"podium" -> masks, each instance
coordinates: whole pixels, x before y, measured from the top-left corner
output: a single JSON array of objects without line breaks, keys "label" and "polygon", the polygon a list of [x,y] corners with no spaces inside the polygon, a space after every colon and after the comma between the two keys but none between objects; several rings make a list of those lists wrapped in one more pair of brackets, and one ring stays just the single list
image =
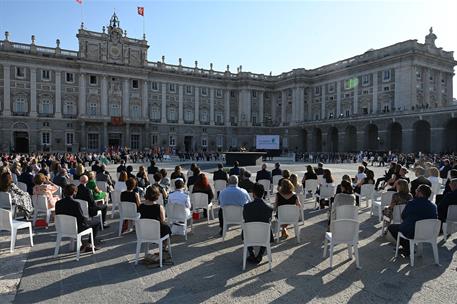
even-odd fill
[{"label": "podium", "polygon": [[262,158],[268,154],[265,152],[225,152],[226,163],[224,164],[227,166],[233,166],[235,161],[238,161],[240,166],[252,166],[261,165],[262,163]]}]

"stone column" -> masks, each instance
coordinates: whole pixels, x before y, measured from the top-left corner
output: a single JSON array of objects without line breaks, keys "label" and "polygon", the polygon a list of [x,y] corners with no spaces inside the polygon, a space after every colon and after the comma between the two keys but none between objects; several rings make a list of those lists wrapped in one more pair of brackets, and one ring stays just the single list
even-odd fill
[{"label": "stone column", "polygon": [[103,75],[101,81],[101,112],[103,117],[107,117],[109,112],[108,109],[108,89],[107,76],[105,75]]},{"label": "stone column", "polygon": [[127,78],[126,77],[123,81],[122,100],[122,111],[123,119],[125,120],[129,118],[129,79]]},{"label": "stone column", "polygon": [[84,121],[82,121],[81,123],[80,144],[80,150],[84,150],[86,147],[87,134],[86,133],[86,126]]},{"label": "stone column", "polygon": [[281,93],[281,125],[285,125],[284,124],[286,121],[286,111],[287,99],[287,95],[285,90],[282,90]]},{"label": "stone column", "polygon": [[[326,116],[326,94],[325,90],[326,86],[324,85],[322,85],[321,88],[321,119],[324,119]],[[321,137],[324,138],[324,136]]]},{"label": "stone column", "polygon": [[378,94],[377,96],[378,90],[378,73],[377,71],[373,73],[373,91],[372,108],[372,112],[374,115],[377,111],[378,103]]},{"label": "stone column", "polygon": [[[86,114],[86,78],[85,80],[86,75],[83,73],[82,72],[79,76],[79,99],[78,112],[78,116],[80,117]],[[87,135],[85,134],[84,134],[80,137],[84,137]]]},{"label": "stone column", "polygon": [[446,88],[446,92],[448,105],[452,104],[453,100],[453,82],[452,77],[454,76],[450,73],[446,73],[446,79],[447,77],[446,84],[447,82]]},{"label": "stone column", "polygon": [[297,88],[292,88],[292,105],[291,112],[292,110],[291,120],[291,124],[296,124],[298,111],[297,105],[298,107],[297,98],[298,98],[297,93]]},{"label": "stone column", "polygon": [[61,76],[62,72],[57,70],[56,72],[55,70],[55,113],[54,117],[57,118],[62,118],[62,109],[61,88]]},{"label": "stone column", "polygon": [[243,118],[242,120],[243,114],[243,90],[239,90],[238,95],[238,124],[239,126],[242,124]]},{"label": "stone column", "polygon": [[167,123],[166,110],[166,93],[167,85],[164,83],[162,83],[161,88],[161,98],[161,123]]},{"label": "stone column", "polygon": [[35,68],[31,68],[30,71],[30,93],[30,116],[32,117],[36,117],[37,115],[37,101],[36,82],[36,74],[37,72]]},{"label": "stone column", "polygon": [[259,115],[258,122],[261,126],[263,125],[264,115],[264,93],[263,91],[259,91]]},{"label": "stone column", "polygon": [[3,102],[3,116],[10,116],[11,114],[11,103],[10,84],[11,80],[10,71],[10,65],[6,64],[4,65],[3,66],[4,83]]},{"label": "stone column", "polygon": [[183,124],[184,123],[183,114],[183,91],[184,89],[183,85],[179,85],[178,88],[178,122],[179,124]]},{"label": "stone column", "polygon": [[299,105],[299,109],[298,120],[299,122],[303,122],[305,118],[305,103],[304,105],[305,92],[305,90],[303,87],[299,88],[299,101],[298,99]]},{"label": "stone column", "polygon": [[145,80],[143,81],[142,102],[142,118],[144,119],[148,119],[149,115],[148,100],[148,84],[147,80]]},{"label": "stone column", "polygon": [[[313,90],[310,86],[308,89],[308,94],[307,99],[308,103],[308,120],[313,120],[312,106],[313,100],[312,93],[313,95]],[[311,147],[311,145],[308,145],[308,147]]]},{"label": "stone column", "polygon": [[[336,117],[339,117],[341,113],[341,81],[339,80],[337,81],[336,90]],[[356,108],[355,99],[355,94],[354,97],[354,108]]]},{"label": "stone column", "polygon": [[199,88],[197,87],[195,87],[195,115],[194,120],[195,118],[195,124],[200,124],[199,109],[200,105],[199,98]]},{"label": "stone column", "polygon": [[103,146],[104,148],[108,147],[108,124],[107,122],[103,122]]},{"label": "stone column", "polygon": [[224,103],[225,103],[224,107],[225,115],[225,126],[230,126],[230,90],[226,89],[224,93]]},{"label": "stone column", "polygon": [[125,131],[126,129],[125,134],[126,132],[125,146],[126,146],[130,148],[131,143],[130,132],[130,125],[128,122],[126,125]]},{"label": "stone column", "polygon": [[424,77],[424,89],[423,93],[424,99],[423,104],[429,104],[430,102],[430,78],[431,72],[429,68],[425,68]]},{"label": "stone column", "polygon": [[215,104],[214,95],[214,88],[210,88],[210,125],[214,125],[215,124],[214,117],[214,102]]},{"label": "stone column", "polygon": [[245,105],[245,110],[246,124],[247,126],[251,126],[252,124],[252,91],[247,89],[244,93],[245,97],[243,102]]},{"label": "stone column", "polygon": [[270,93],[271,107],[271,116],[272,122],[275,122],[277,117],[276,112],[277,100],[276,100],[273,92]]}]

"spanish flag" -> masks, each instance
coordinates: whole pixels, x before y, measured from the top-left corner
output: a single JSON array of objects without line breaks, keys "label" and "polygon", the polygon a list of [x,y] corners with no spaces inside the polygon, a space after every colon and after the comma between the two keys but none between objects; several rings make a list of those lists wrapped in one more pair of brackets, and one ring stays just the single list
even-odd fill
[{"label": "spanish flag", "polygon": [[[137,13],[142,16],[144,16],[144,7],[137,7]],[[81,1],[83,0],[79,0]]]}]

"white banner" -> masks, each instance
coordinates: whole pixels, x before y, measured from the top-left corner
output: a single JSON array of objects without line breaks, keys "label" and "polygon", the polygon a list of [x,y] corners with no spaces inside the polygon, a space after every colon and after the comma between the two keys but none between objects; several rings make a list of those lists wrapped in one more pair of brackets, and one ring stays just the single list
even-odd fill
[{"label": "white banner", "polygon": [[279,135],[256,135],[256,149],[261,150],[279,150],[280,140],[280,139]]}]

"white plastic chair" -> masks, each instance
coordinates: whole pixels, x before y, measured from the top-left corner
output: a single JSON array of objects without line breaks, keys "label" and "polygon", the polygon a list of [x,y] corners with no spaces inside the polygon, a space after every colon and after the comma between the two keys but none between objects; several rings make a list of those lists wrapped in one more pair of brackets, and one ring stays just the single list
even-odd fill
[{"label": "white plastic chair", "polygon": [[159,245],[159,253],[160,267],[162,267],[163,241],[167,239],[169,240],[169,253],[172,257],[171,244],[171,239],[169,234],[168,234],[161,238],[160,235],[160,222],[156,220],[152,219],[138,219],[135,223],[135,227],[137,238],[137,242],[135,260],[135,265],[137,265],[141,248],[142,243],[147,243],[146,246],[145,255],[147,255],[149,250],[149,243],[153,243]]},{"label": "white plastic chair", "polygon": [[213,202],[208,203],[208,194],[204,193],[191,193],[190,198],[191,204],[193,208],[193,210],[202,209],[206,209],[207,211],[207,222],[209,225],[209,210],[211,210],[211,213],[213,220],[215,219],[214,214],[213,206]]},{"label": "white plastic chair", "polygon": [[[91,219],[90,218],[88,207],[88,202],[84,200],[78,199],[74,199],[77,201],[78,201],[80,205],[83,212],[84,217],[86,217],[87,219]],[[101,225],[101,230],[103,230],[103,221],[102,214],[101,210],[98,210],[96,215],[99,219]]]},{"label": "white plastic chair", "polygon": [[229,205],[222,207],[223,217],[223,226],[222,239],[225,240],[226,233],[228,230],[228,226],[231,225],[242,225],[244,221],[243,218],[243,207],[239,206],[232,205]]},{"label": "white plastic chair", "polygon": [[387,227],[386,228],[386,223],[393,224],[401,224],[402,222],[401,214],[406,206],[406,204],[399,204],[401,205],[396,205],[394,206],[392,219],[386,216],[383,216],[382,227],[381,231],[381,235],[384,235],[385,230]]},{"label": "white plastic chair", "polygon": [[336,220],[333,224],[334,230],[330,232],[326,232],[325,235],[324,247],[323,258],[326,258],[327,252],[328,242],[330,242],[330,267],[333,267],[333,256],[334,246],[338,244],[348,244],[348,249],[349,259],[352,259],[352,247],[354,247],[354,251],[356,260],[356,266],[359,270],[361,268],[359,264],[358,244],[359,232],[359,223],[357,220],[349,219],[342,219],[340,220]]},{"label": "white plastic chair", "polygon": [[30,242],[32,248],[33,246],[32,226],[30,222],[19,221],[13,220],[12,212],[8,210],[0,208],[0,231],[2,230],[11,231],[10,252],[14,252],[17,235],[17,230],[22,229],[29,228]]},{"label": "white plastic chair", "polygon": [[39,213],[43,213],[46,214],[46,221],[49,225],[50,221],[50,217],[53,210],[54,212],[54,208],[50,209],[48,207],[48,203],[46,195],[32,195],[32,202],[34,207],[33,224],[34,226]]},{"label": "white plastic chair", "polygon": [[167,206],[167,217],[169,225],[172,226],[174,222],[175,223],[184,223],[185,229],[185,240],[187,240],[187,225],[189,221],[190,223],[190,231],[192,231],[193,227],[193,220],[192,215],[191,213],[187,213],[186,208],[185,206],[180,204],[168,203]]},{"label": "white plastic chair", "polygon": [[269,265],[269,269],[271,272],[272,264],[272,259],[270,241],[270,234],[271,228],[270,223],[256,222],[249,222],[243,224],[243,270],[244,271],[246,267],[247,248],[251,246],[259,246],[266,247],[268,257]]},{"label": "white plastic chair", "polygon": [[123,221],[126,220],[131,220],[135,221],[139,219],[140,215],[137,211],[137,207],[135,203],[131,202],[123,202],[121,201],[119,205],[120,218],[119,225],[119,231],[118,236],[121,236],[122,232]]},{"label": "white plastic chair", "polygon": [[448,234],[450,234],[456,231],[457,223],[457,205],[449,205],[447,215],[446,222],[443,223],[443,232],[444,240],[447,241]]},{"label": "white plastic chair", "polygon": [[317,179],[318,183],[319,186],[325,184],[325,180],[323,176],[324,175],[317,175]]},{"label": "white plastic chair", "polygon": [[260,184],[264,187],[264,191],[269,195],[271,190],[271,181],[268,179],[259,179],[258,182]]},{"label": "white plastic chair", "polygon": [[432,183],[431,190],[432,188],[432,193],[430,197],[430,201],[435,202],[436,198],[436,195],[440,194],[441,190],[441,182],[439,181],[430,182]]},{"label": "white plastic chair", "polygon": [[439,260],[437,244],[437,238],[439,234],[440,229],[441,221],[437,219],[426,219],[415,222],[415,228],[414,239],[410,239],[406,237],[400,232],[398,233],[396,247],[395,258],[399,257],[398,256],[398,251],[400,242],[400,238],[405,238],[403,239],[409,240],[410,246],[410,262],[411,266],[414,266],[414,250],[416,243],[418,246],[418,252],[420,256],[422,253],[422,243],[430,243],[432,247],[434,256],[435,264],[439,265]]},{"label": "white plastic chair", "polygon": [[114,212],[115,212],[117,208],[118,213],[119,212],[120,206],[120,200],[121,192],[117,191],[114,191],[110,193],[111,195],[112,206],[111,211],[111,215],[113,219],[114,217]]},{"label": "white plastic chair", "polygon": [[310,193],[314,196],[317,190],[318,186],[318,180],[316,179],[309,179],[305,181],[305,185],[304,192],[305,198],[306,196],[306,195]]},{"label": "white plastic chair", "polygon": [[55,225],[57,233],[56,245],[54,253],[54,257],[57,256],[60,248],[61,241],[63,237],[68,237],[72,239],[76,239],[77,242],[76,247],[77,253],[76,260],[79,261],[80,253],[80,249],[82,242],[82,236],[90,235],[91,244],[93,255],[95,252],[94,248],[94,244],[93,231],[91,227],[79,233],[78,232],[77,222],[76,218],[72,216],[64,215],[58,214],[60,215],[56,215]]},{"label": "white plastic chair", "polygon": [[18,182],[17,185],[19,189],[25,192],[27,192],[27,184],[26,184],[22,182]]},{"label": "white plastic chair", "polygon": [[223,191],[226,187],[227,183],[225,180],[215,180],[214,183],[214,188],[216,193],[219,192]]},{"label": "white plastic chair", "polygon": [[389,205],[392,201],[392,197],[394,193],[397,193],[394,191],[386,191],[381,193],[381,200],[379,201],[374,201],[372,202],[371,215],[373,215],[376,209],[379,220],[380,222],[382,219],[382,210]]},{"label": "white plastic chair", "polygon": [[272,177],[272,192],[273,194],[278,192],[278,186],[279,180],[283,178],[282,175],[275,175],[273,176]]},{"label": "white plastic chair", "polygon": [[59,186],[57,186],[57,190],[53,193],[53,195],[58,196],[60,198],[62,198],[62,188]]},{"label": "white plastic chair", "polygon": [[358,210],[357,206],[351,205],[344,205],[336,207],[336,220],[346,219],[350,219],[358,221],[359,217]]},{"label": "white plastic chair", "polygon": [[294,225],[294,229],[298,244],[299,242],[300,244],[300,233],[299,229],[300,213],[300,209],[298,206],[294,205],[283,205],[278,207],[278,219],[277,217],[278,225],[278,230],[276,234],[276,242],[280,241],[279,240],[279,234],[281,227],[281,225],[289,224]]},{"label": "white plastic chair", "polygon": [[366,205],[367,208],[369,204],[369,200],[373,201],[374,191],[375,185],[373,184],[363,184],[361,187],[360,194],[356,192],[356,196],[359,197],[359,207],[361,204],[363,199],[364,201],[365,199]]},{"label": "white plastic chair", "polygon": [[6,209],[7,210],[11,210],[13,219],[16,218],[16,214],[17,210],[16,205],[13,205],[11,197],[11,195],[7,192],[0,191],[0,208]]},{"label": "white plastic chair", "polygon": [[[329,199],[333,197],[336,191],[336,187],[333,185],[325,183],[326,184],[321,185],[319,194],[317,193],[314,195],[320,200],[318,201],[325,199]],[[317,199],[315,202],[315,209],[317,206]]]},{"label": "white plastic chair", "polygon": [[102,191],[107,193],[108,191],[107,192],[108,187],[106,182],[104,181],[96,181],[96,185],[98,189]]}]

